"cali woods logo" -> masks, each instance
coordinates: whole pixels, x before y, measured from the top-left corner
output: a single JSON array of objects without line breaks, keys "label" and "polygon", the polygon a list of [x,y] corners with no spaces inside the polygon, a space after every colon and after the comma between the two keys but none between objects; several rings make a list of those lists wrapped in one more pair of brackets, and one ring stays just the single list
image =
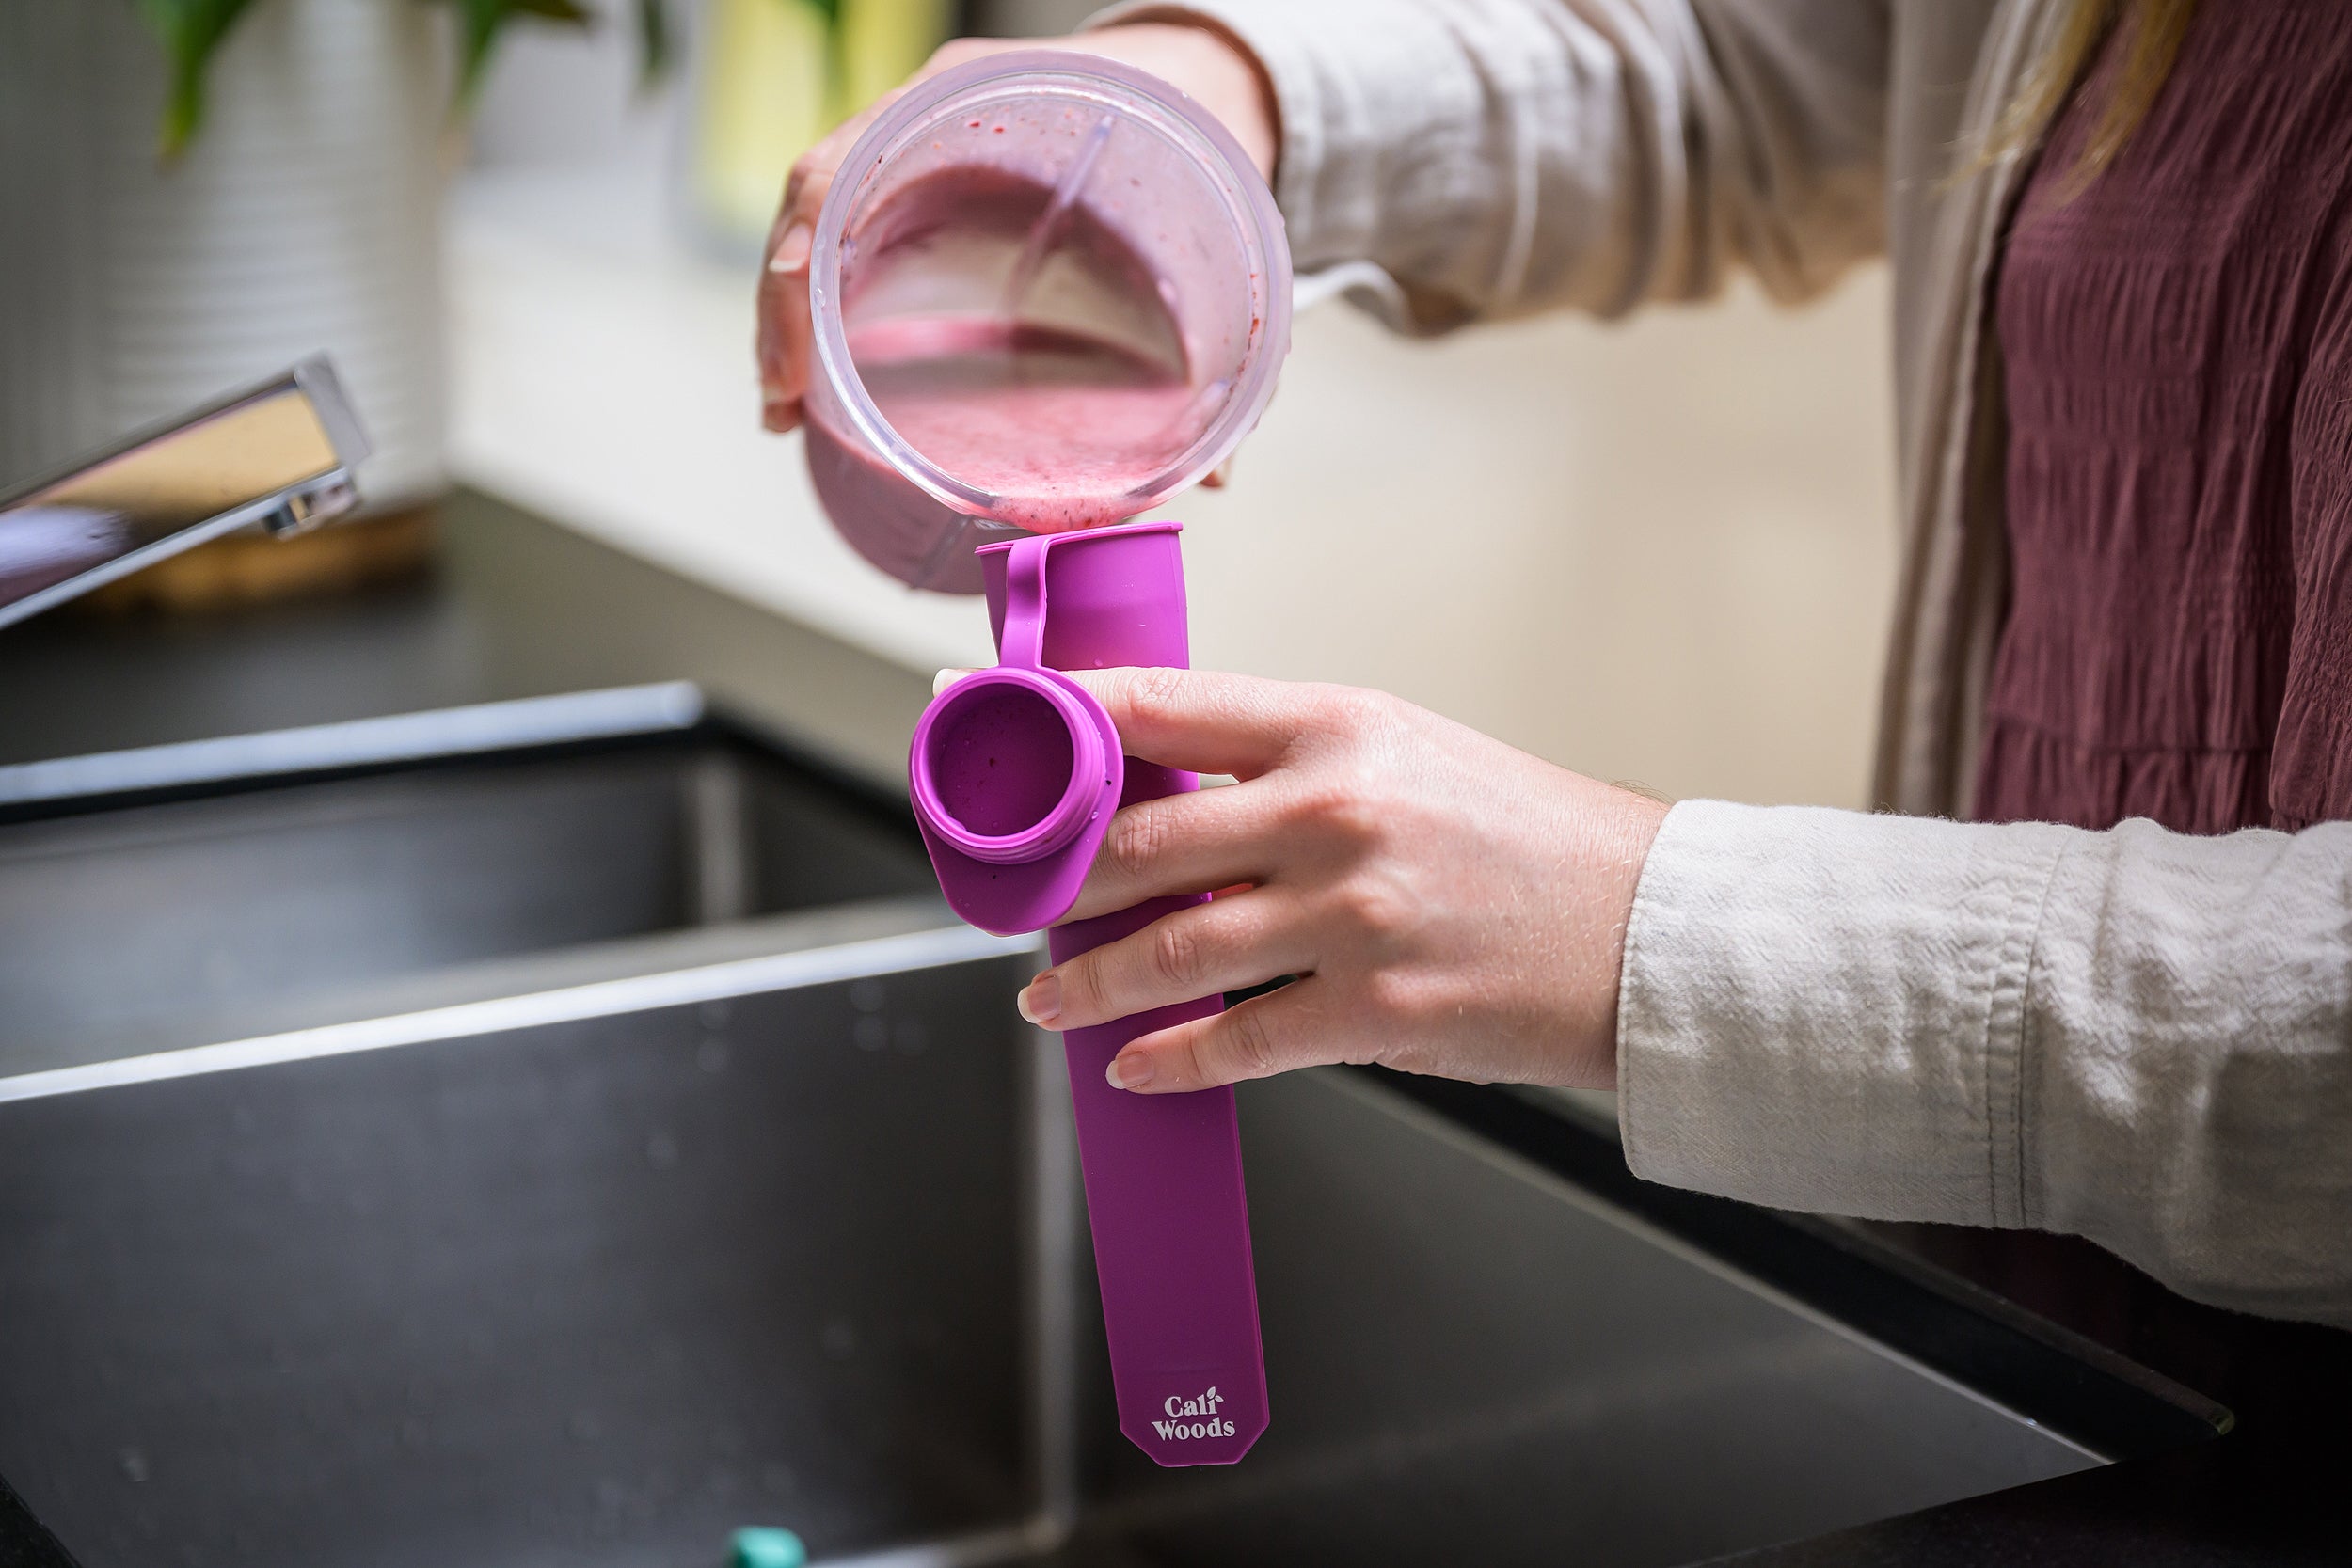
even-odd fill
[{"label": "cali woods logo", "polygon": [[1162,1440],[1194,1439],[1234,1436],[1237,1433],[1233,1422],[1217,1417],[1216,1410],[1222,1400],[1213,1386],[1198,1397],[1169,1396],[1162,1405],[1168,1419],[1155,1419],[1151,1423]]}]

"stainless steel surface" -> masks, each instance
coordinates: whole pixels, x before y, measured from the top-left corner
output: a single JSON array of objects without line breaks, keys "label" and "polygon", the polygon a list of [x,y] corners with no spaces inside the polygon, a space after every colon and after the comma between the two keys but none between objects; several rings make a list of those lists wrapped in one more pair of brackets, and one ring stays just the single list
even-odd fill
[{"label": "stainless steel surface", "polygon": [[[1059,1127],[1051,1055],[1000,1021],[1022,966],[997,959],[277,1067],[49,1098],[0,1107],[0,1180],[11,1199],[0,1253],[2,1469],[92,1568],[149,1562],[160,1543],[187,1563],[711,1562],[732,1526],[782,1521],[833,1557],[930,1544],[929,1560],[1096,1563],[1669,1563],[1809,1533],[2086,1465],[2083,1453],[1767,1297],[1332,1073],[1252,1086],[1244,1112],[1278,1424],[1247,1465],[1226,1472],[1157,1473],[1118,1442],[1101,1389],[1087,1283],[1037,1263],[1077,1257],[1065,1155],[1041,1170],[1035,1130]],[[1077,1329],[1057,1389],[1040,1362],[1041,1316]],[[1045,1249],[1026,1221],[1040,1188],[1060,1245]]]},{"label": "stainless steel surface", "polygon": [[[487,763],[459,755],[432,766],[178,799],[0,828],[0,1072],[23,1073],[335,1018],[342,991],[435,972],[709,924],[714,876],[723,883],[722,914],[749,917],[930,891],[928,866],[893,830],[753,748],[695,735],[579,754],[561,751]],[[257,770],[298,758],[371,755],[369,730],[398,737],[409,721],[344,729],[336,749],[275,736],[177,752],[183,775],[218,774],[242,755]],[[151,753],[28,768],[14,781],[25,791],[61,779],[153,781],[173,770]],[[502,722],[531,738],[539,707],[514,704],[498,713],[437,716],[453,743]],[[592,727],[602,714],[575,706],[565,716]]]},{"label": "stainless steel surface", "polygon": [[0,497],[0,626],[10,625],[213,538],[259,523],[275,534],[297,533],[355,507],[358,499],[351,472],[370,447],[326,358],[313,356],[271,380],[171,420]]},{"label": "stainless steel surface", "polygon": [[828,1544],[977,1530],[1026,1510],[1020,1044],[1003,1006],[1021,966],[995,960],[12,1103],[1,1130],[0,1469],[86,1564],[716,1563],[734,1526],[782,1517]]},{"label": "stainless steel surface", "polygon": [[687,681],[486,704],[468,707],[356,720],[254,734],[155,745],[74,757],[0,765],[0,809],[144,790],[178,789],[252,777],[436,760],[538,743],[573,742],[691,729],[706,716],[702,691]]},{"label": "stainless steel surface", "polygon": [[[1034,951],[1026,941],[939,923],[944,912],[934,899],[903,899],[834,906],[815,914],[744,923],[716,940],[613,943],[570,950],[547,962],[503,963],[435,972],[421,1002],[411,987],[372,988],[336,994],[331,1011],[349,1016],[210,1044],[185,1045],[0,1076],[0,1103],[371,1051],[810,985],[866,974],[928,967]],[[732,957],[727,948],[756,949]]]}]

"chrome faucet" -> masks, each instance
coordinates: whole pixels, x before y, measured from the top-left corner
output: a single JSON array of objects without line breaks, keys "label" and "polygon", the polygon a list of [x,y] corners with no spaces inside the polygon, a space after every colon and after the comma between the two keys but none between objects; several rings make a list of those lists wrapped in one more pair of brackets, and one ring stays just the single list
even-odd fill
[{"label": "chrome faucet", "polygon": [[351,510],[359,500],[352,471],[371,447],[326,356],[314,355],[265,382],[132,436],[105,450],[0,497],[0,626],[5,626],[209,540],[258,523],[278,536],[294,534]]}]

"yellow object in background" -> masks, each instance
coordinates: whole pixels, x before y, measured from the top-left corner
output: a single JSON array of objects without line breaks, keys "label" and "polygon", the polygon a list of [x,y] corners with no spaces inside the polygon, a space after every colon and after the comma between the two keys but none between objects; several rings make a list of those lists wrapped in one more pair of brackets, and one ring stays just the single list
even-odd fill
[{"label": "yellow object in background", "polygon": [[909,75],[946,37],[952,0],[839,0],[838,37],[831,36],[825,8],[815,0],[708,0],[696,111],[692,180],[695,201],[706,222],[726,239],[755,244],[770,226],[791,162],[833,124]]}]

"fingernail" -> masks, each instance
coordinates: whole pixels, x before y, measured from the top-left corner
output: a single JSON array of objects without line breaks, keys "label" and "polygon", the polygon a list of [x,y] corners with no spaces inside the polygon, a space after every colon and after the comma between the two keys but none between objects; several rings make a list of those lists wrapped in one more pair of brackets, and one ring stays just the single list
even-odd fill
[{"label": "fingernail", "polygon": [[1022,1016],[1030,1022],[1041,1027],[1051,1028],[1057,1026],[1060,1014],[1061,1002],[1058,977],[1049,971],[1037,975],[1018,996],[1017,1006]]},{"label": "fingernail", "polygon": [[1106,1079],[1112,1087],[1133,1091],[1149,1085],[1156,1074],[1152,1056],[1147,1052],[1130,1051],[1114,1057],[1106,1066]]},{"label": "fingernail", "polygon": [[773,433],[786,433],[796,427],[799,421],[800,407],[798,399],[784,397],[766,400],[763,406],[763,423],[766,429]]},{"label": "fingernail", "polygon": [[768,270],[776,274],[798,273],[807,264],[813,237],[806,223],[797,221],[787,229],[771,258]]},{"label": "fingernail", "polygon": [[934,697],[942,694],[952,686],[974,673],[968,669],[950,667],[941,669],[935,673],[933,687]]}]

